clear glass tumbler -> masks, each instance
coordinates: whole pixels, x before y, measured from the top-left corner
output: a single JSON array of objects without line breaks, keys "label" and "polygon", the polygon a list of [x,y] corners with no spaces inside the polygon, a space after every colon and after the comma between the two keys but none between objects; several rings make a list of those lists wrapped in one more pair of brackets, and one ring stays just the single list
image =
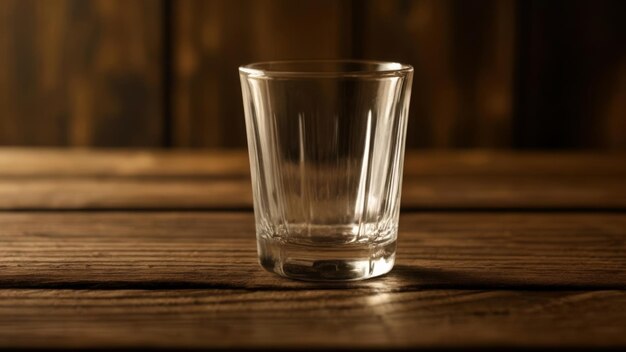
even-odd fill
[{"label": "clear glass tumbler", "polygon": [[286,61],[249,64],[239,68],[242,88],[252,180],[258,249],[261,265],[267,270],[290,278],[310,280],[355,280],[369,278],[387,273],[393,267],[396,248],[406,128],[413,70],[411,66],[397,63],[368,61]]}]

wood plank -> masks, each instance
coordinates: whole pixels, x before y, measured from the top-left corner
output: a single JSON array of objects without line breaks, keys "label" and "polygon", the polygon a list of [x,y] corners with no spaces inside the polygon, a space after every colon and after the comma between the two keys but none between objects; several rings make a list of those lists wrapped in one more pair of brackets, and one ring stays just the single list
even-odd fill
[{"label": "wood plank", "polygon": [[[193,212],[48,212],[44,213],[10,212],[0,214],[0,287],[44,287],[157,288],[167,284],[171,287],[226,287],[251,289],[270,288],[319,288],[320,284],[291,281],[263,271],[257,262],[253,214],[246,212],[237,213]],[[379,279],[348,284],[341,287],[392,288],[398,290],[414,288],[517,288],[530,289],[565,288],[626,289],[626,214],[620,213],[405,213],[401,216],[397,265],[391,273]]]},{"label": "wood plank", "polygon": [[[0,149],[0,177],[11,176],[27,177],[32,176],[94,176],[103,177],[152,176],[156,177],[175,176],[245,176],[249,174],[248,156],[246,150],[195,150],[175,149],[171,150],[139,149],[86,149],[72,148],[68,149],[48,148],[5,148]],[[534,152],[475,150],[463,151],[406,151],[404,171],[406,176],[560,176],[565,177],[574,175],[587,176],[626,176],[626,152]]]},{"label": "wood plank", "polygon": [[161,142],[163,123],[161,103],[162,99],[162,6],[160,2],[148,0],[102,0],[94,1],[72,0],[2,0],[0,4],[0,105],[2,109],[0,116],[0,145],[158,146]]},{"label": "wood plank", "polygon": [[71,148],[67,149],[49,148],[34,149],[30,148],[1,148],[0,153],[0,178],[15,178],[70,177],[125,178],[140,177],[165,178],[175,176],[195,178],[207,177],[212,178],[236,177],[241,176],[249,178],[249,165],[247,152],[243,150],[230,151],[226,150],[212,151],[175,150],[107,149],[89,149]]},{"label": "wood plank", "polygon": [[210,179],[206,180],[189,178],[165,179],[118,179],[44,178],[42,179],[10,180],[0,180],[0,209],[11,210],[30,209],[34,210],[59,209],[76,209],[80,210],[99,209],[219,209],[252,209],[250,180]]},{"label": "wood plank", "polygon": [[[41,178],[13,179],[0,178],[0,209],[7,210],[68,209],[72,210],[159,209],[252,209],[252,200],[250,180],[246,178],[198,178],[188,177],[166,178],[72,178],[45,177]],[[539,177],[513,177],[509,178],[487,177],[461,177],[426,176],[422,177],[407,177],[404,182],[401,206],[405,209],[419,210],[472,209],[488,210],[493,209],[575,209],[626,210],[626,184],[623,177],[596,177],[580,176],[543,178]]]},{"label": "wood plank", "polygon": [[192,147],[244,147],[246,139],[240,84],[238,78],[238,65],[260,61],[292,59],[336,58],[350,56],[350,30],[349,1],[321,0],[303,0],[296,2],[288,0],[235,1],[231,0],[182,0],[173,3],[174,46],[173,61],[173,140],[175,146]]},{"label": "wood plank", "polygon": [[412,147],[504,147],[512,145],[512,138],[514,54],[516,31],[515,2],[511,0],[463,1],[433,1],[427,0],[405,1],[370,0],[359,2],[363,15],[362,32],[358,38],[362,47],[360,57],[406,62],[415,68],[411,107],[407,135],[407,146]]},{"label": "wood plank", "polygon": [[[191,152],[187,151],[111,151],[42,149],[38,150],[15,148],[0,151],[0,209],[171,209],[175,208],[196,209],[250,209],[252,203],[247,156],[244,151]],[[425,209],[466,208],[471,209],[500,209],[515,208],[534,209],[551,208],[574,209],[626,209],[626,155],[622,153],[599,154],[591,153],[517,153],[477,152],[410,152],[406,157],[402,204],[404,208]]]},{"label": "wood plank", "polygon": [[569,348],[626,347],[626,310],[616,308],[626,305],[626,291],[482,291],[448,290],[397,292],[390,289],[275,291],[209,290],[124,290],[102,291],[80,290],[10,290],[0,290],[0,346],[12,348],[133,348],[146,347],[166,349],[195,348],[302,348],[392,348],[523,348],[552,347]]},{"label": "wood plank", "polygon": [[465,209],[607,209],[626,210],[626,185],[624,176],[606,177],[598,177],[575,175],[570,175],[559,177],[538,177],[522,176],[500,177],[477,176],[471,177],[409,177],[404,182],[402,193],[402,207],[414,209],[444,209],[448,208]]}]

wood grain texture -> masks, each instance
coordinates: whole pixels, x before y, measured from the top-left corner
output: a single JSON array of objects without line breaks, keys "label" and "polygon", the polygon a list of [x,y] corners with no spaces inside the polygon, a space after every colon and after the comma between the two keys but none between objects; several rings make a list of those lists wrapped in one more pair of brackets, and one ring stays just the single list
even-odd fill
[{"label": "wood grain texture", "polygon": [[243,177],[248,178],[250,170],[247,152],[243,150],[229,151],[225,150],[213,151],[137,149],[86,149],[72,148],[68,149],[54,148],[0,148],[0,178],[7,178],[18,177],[22,178],[69,177],[92,178],[150,178],[187,177],[192,178],[213,177],[218,178]]},{"label": "wood grain texture", "polygon": [[[134,288],[188,287],[266,289],[320,288],[320,284],[291,281],[266,272],[257,263],[253,213],[203,212],[86,212],[12,213],[0,213],[0,287],[65,287]],[[547,289],[551,288],[626,289],[626,215],[619,213],[466,213],[405,213],[401,215],[397,267],[389,274],[379,279],[342,285],[346,288],[392,288],[396,290],[438,288],[500,288]]]},{"label": "wood grain texture", "polygon": [[245,146],[245,131],[237,67],[251,61],[308,58],[359,58],[403,61],[416,67],[407,143],[409,147],[613,148],[622,150],[626,145],[626,87],[626,58],[622,39],[625,26],[620,16],[626,9],[621,1],[586,2],[491,0],[464,1],[402,0],[259,0],[185,0],[173,1],[139,0],[1,0],[0,9],[0,145],[43,145],[241,147]]},{"label": "wood grain texture", "polygon": [[251,188],[249,179],[237,180],[220,179],[198,180],[186,178],[168,179],[83,179],[69,178],[57,179],[45,178],[41,179],[17,180],[0,180],[0,209],[8,210],[31,209],[70,209],[83,210],[124,209],[128,210],[145,209],[252,209]]},{"label": "wood grain texture", "polygon": [[173,133],[174,145],[188,147],[245,147],[245,129],[238,66],[252,62],[285,59],[335,58],[350,55],[350,32],[349,1],[317,0],[290,1],[286,0],[237,1],[227,0],[182,0],[173,3],[174,49]]},{"label": "wood grain texture", "polygon": [[161,143],[163,123],[161,102],[162,96],[162,15],[160,2],[148,0],[96,0],[92,1],[72,0],[2,0],[0,4],[0,105],[2,109],[0,116],[0,145],[39,145],[156,146]]},{"label": "wood grain texture", "polygon": [[[16,178],[0,178],[0,210],[37,209],[112,210],[119,209],[202,209],[209,210],[232,209],[252,210],[251,184],[248,178],[172,177],[116,178],[31,177],[22,179]],[[589,177],[574,176],[546,178],[540,177],[493,177],[417,176],[406,177],[403,184],[401,206],[405,209],[421,210],[472,209],[492,210],[507,209],[618,210],[626,210],[626,188],[623,176]]]},{"label": "wood grain texture", "polygon": [[[361,349],[418,348],[432,349],[489,348],[626,348],[626,252],[626,163],[624,154],[445,152],[407,154],[403,206],[431,210],[402,212],[396,266],[389,274],[373,280],[338,284],[309,283],[284,279],[263,270],[257,261],[254,218],[250,208],[248,165],[245,152],[133,151],[26,149],[0,149],[0,207],[22,211],[0,211],[0,348],[53,349],[182,349],[323,349],[328,348]],[[432,209],[461,208],[449,213]],[[238,212],[223,211],[230,208],[246,209]],[[588,211],[595,206],[605,211]]]},{"label": "wood grain texture", "polygon": [[405,62],[413,65],[415,69],[409,121],[407,133],[407,146],[412,147],[505,147],[510,145],[513,110],[513,82],[516,18],[514,1],[433,1],[429,0],[403,1],[370,0],[362,2],[361,57]]},{"label": "wood grain texture", "polygon": [[[251,190],[247,157],[245,151],[211,152],[169,151],[165,152],[129,151],[54,150],[5,149],[0,152],[0,209],[243,209],[252,209]],[[626,156],[622,153],[599,154],[589,153],[428,152],[411,152],[406,155],[402,202],[403,208],[422,209],[443,209],[456,208],[479,209],[504,209],[509,208],[532,209],[558,208],[563,209],[626,209]]]},{"label": "wood grain texture", "polygon": [[390,290],[363,290],[250,291],[234,290],[116,290],[112,291],[70,290],[12,290],[0,290],[0,345],[7,347],[36,348],[144,348],[157,346],[161,349],[204,348],[246,349],[287,348],[291,349],[344,348],[388,349],[401,348],[503,348],[558,347],[563,348],[626,347],[626,310],[616,308],[626,305],[626,291],[526,291],[485,291],[445,290],[402,292]]},{"label": "wood grain texture", "polygon": [[[163,177],[176,176],[199,177],[248,177],[249,173],[248,155],[245,149],[227,150],[202,150],[178,149],[170,150],[142,149],[10,148],[0,148],[0,177],[84,177]],[[406,151],[404,170],[405,176],[483,176],[488,177],[531,176],[560,177],[575,176],[626,176],[626,152],[533,152],[478,150],[466,151]]]},{"label": "wood grain texture", "polygon": [[175,3],[175,43],[174,142],[180,146],[202,146],[241,147],[245,145],[245,131],[239,83],[236,79],[238,65],[256,61],[313,58],[357,58],[401,61],[413,65],[416,71],[407,141],[409,147],[501,147],[510,145],[512,136],[514,55],[516,18],[514,1],[474,1],[469,3],[454,1],[310,1],[293,2],[281,0],[271,0],[246,3],[219,0],[207,1],[186,0]]}]

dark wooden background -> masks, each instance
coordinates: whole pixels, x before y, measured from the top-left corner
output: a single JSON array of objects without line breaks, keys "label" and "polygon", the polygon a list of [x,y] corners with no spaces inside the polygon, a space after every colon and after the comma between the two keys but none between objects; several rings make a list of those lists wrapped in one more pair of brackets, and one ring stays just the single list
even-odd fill
[{"label": "dark wooden background", "polygon": [[237,66],[251,61],[304,58],[365,58],[401,61],[415,65],[415,75],[408,140],[409,147],[459,148],[468,147],[505,148],[626,148],[626,20],[626,1],[420,0],[172,0],[0,0],[0,145],[188,147],[245,147],[244,125]]}]

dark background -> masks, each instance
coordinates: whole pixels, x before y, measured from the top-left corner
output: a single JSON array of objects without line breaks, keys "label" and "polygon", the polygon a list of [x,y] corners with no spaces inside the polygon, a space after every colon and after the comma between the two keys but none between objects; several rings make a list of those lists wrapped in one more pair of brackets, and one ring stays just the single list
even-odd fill
[{"label": "dark background", "polygon": [[402,61],[416,67],[407,144],[411,147],[432,148],[513,148],[626,149],[626,1],[398,0],[174,0],[0,0],[0,145],[55,146],[195,147],[245,147],[245,133],[237,65],[263,60],[310,58],[360,58]]}]

